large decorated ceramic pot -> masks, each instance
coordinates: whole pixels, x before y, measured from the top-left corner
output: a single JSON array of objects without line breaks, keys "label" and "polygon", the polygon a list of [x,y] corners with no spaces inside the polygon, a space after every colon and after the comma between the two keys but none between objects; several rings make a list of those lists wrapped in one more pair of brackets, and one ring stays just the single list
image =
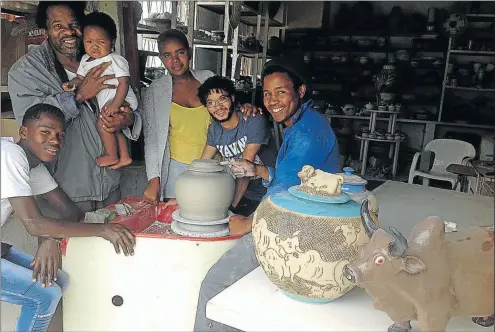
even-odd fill
[{"label": "large decorated ceramic pot", "polygon": [[235,180],[231,174],[216,160],[205,159],[194,160],[186,171],[178,176],[175,187],[176,197],[180,210],[181,217],[191,220],[208,221],[222,220],[228,216],[228,210],[234,196],[235,184]]},{"label": "large decorated ceramic pot", "polygon": [[354,287],[343,276],[343,267],[357,259],[360,247],[370,241],[364,229],[360,217],[360,205],[351,199],[348,194],[342,192],[343,176],[326,173],[305,165],[298,175],[301,179],[301,185],[292,187],[287,191],[271,195],[260,204],[254,215],[252,233],[256,256],[261,266],[271,281],[287,295],[302,301],[317,303],[325,303],[337,299]]}]

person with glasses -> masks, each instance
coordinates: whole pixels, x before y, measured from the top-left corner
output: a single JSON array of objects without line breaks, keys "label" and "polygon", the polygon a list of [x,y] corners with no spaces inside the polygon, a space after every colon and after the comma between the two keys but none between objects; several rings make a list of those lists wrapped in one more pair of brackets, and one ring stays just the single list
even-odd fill
[{"label": "person with glasses", "polygon": [[[201,159],[212,159],[217,153],[221,154],[224,160],[231,160],[235,158],[240,158],[248,160],[258,165],[263,165],[273,167],[276,159],[276,150],[270,139],[270,131],[266,119],[262,114],[245,118],[236,108],[235,99],[235,90],[233,82],[225,77],[213,76],[205,81],[198,89],[198,96],[202,104],[206,106],[213,120],[209,127],[206,144]],[[235,195],[230,209],[233,213],[248,216],[255,211],[267,189],[262,185],[260,177],[244,177],[236,179]]]},{"label": "person with glasses", "polygon": [[[283,124],[285,128],[282,143],[276,159],[275,167],[258,165],[248,160],[235,158],[231,163],[233,173],[238,177],[249,177],[258,176],[263,179],[262,184],[268,188],[263,200],[278,192],[287,190],[292,186],[301,183],[297,174],[306,164],[326,172],[335,173],[340,170],[340,153],[335,134],[327,120],[313,109],[313,101],[309,98],[311,94],[309,90],[310,77],[303,61],[293,56],[286,56],[266,62],[262,76],[264,105],[275,122]],[[259,266],[255,253],[251,232],[253,215],[247,216],[234,215],[230,217],[229,226],[231,235],[242,235],[238,242],[212,266],[202,282],[198,300],[194,331],[238,331],[223,324],[211,320],[206,317],[206,308],[208,301]]]},{"label": "person with glasses", "polygon": [[[143,113],[143,122],[145,149],[145,160],[148,183],[143,196],[144,201],[152,204],[156,204],[165,198],[171,201],[166,205],[175,204],[175,184],[179,175],[186,170],[193,160],[200,159],[207,140],[207,134],[211,119],[207,109],[200,101],[197,94],[199,86],[215,74],[208,70],[195,70],[189,67],[192,54],[187,38],[180,30],[170,29],[161,33],[157,39],[160,59],[167,70],[167,74],[152,82],[150,86],[142,89]],[[257,112],[256,108],[246,103],[243,107],[246,115]]]}]

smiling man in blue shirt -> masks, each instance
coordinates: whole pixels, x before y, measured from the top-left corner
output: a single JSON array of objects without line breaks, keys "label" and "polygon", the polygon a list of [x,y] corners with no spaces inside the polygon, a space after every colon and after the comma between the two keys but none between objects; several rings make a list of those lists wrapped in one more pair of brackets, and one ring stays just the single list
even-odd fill
[{"label": "smiling man in blue shirt", "polygon": [[[286,190],[291,186],[299,184],[300,180],[297,174],[305,164],[326,172],[335,173],[340,170],[340,155],[337,141],[334,133],[328,121],[312,108],[312,100],[308,100],[308,83],[302,62],[296,63],[287,58],[282,58],[268,62],[264,69],[262,77],[263,83],[263,100],[266,108],[277,123],[281,123],[285,125],[284,139],[277,157],[275,168],[259,165],[247,160],[232,160],[232,171],[239,177],[247,177],[258,176],[263,179],[263,184],[267,189],[264,199],[275,193]],[[230,331],[234,329],[206,318],[206,305],[209,300],[254,269],[259,265],[255,255],[251,235],[252,217],[232,216],[230,222],[230,229],[232,234],[245,234],[233,248],[224,255],[209,271],[202,284],[199,297],[195,326],[195,331]]]}]

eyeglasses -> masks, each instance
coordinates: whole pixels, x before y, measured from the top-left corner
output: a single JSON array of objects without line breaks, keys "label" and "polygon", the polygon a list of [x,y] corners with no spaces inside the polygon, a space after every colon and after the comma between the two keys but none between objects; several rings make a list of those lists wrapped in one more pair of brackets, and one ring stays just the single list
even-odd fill
[{"label": "eyeglasses", "polygon": [[207,108],[213,108],[217,105],[223,105],[227,103],[227,102],[231,100],[230,97],[223,95],[217,100],[215,101],[208,100],[206,104]]}]

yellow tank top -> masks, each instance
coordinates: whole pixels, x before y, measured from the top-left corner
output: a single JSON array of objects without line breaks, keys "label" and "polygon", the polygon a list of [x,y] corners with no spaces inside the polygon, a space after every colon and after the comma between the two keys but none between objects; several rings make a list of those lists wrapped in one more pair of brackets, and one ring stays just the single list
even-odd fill
[{"label": "yellow tank top", "polygon": [[189,164],[195,159],[199,159],[201,156],[206,143],[208,128],[211,121],[210,115],[206,107],[202,106],[191,108],[187,108],[172,102],[171,106],[169,136],[169,142],[171,158],[179,162]]}]

